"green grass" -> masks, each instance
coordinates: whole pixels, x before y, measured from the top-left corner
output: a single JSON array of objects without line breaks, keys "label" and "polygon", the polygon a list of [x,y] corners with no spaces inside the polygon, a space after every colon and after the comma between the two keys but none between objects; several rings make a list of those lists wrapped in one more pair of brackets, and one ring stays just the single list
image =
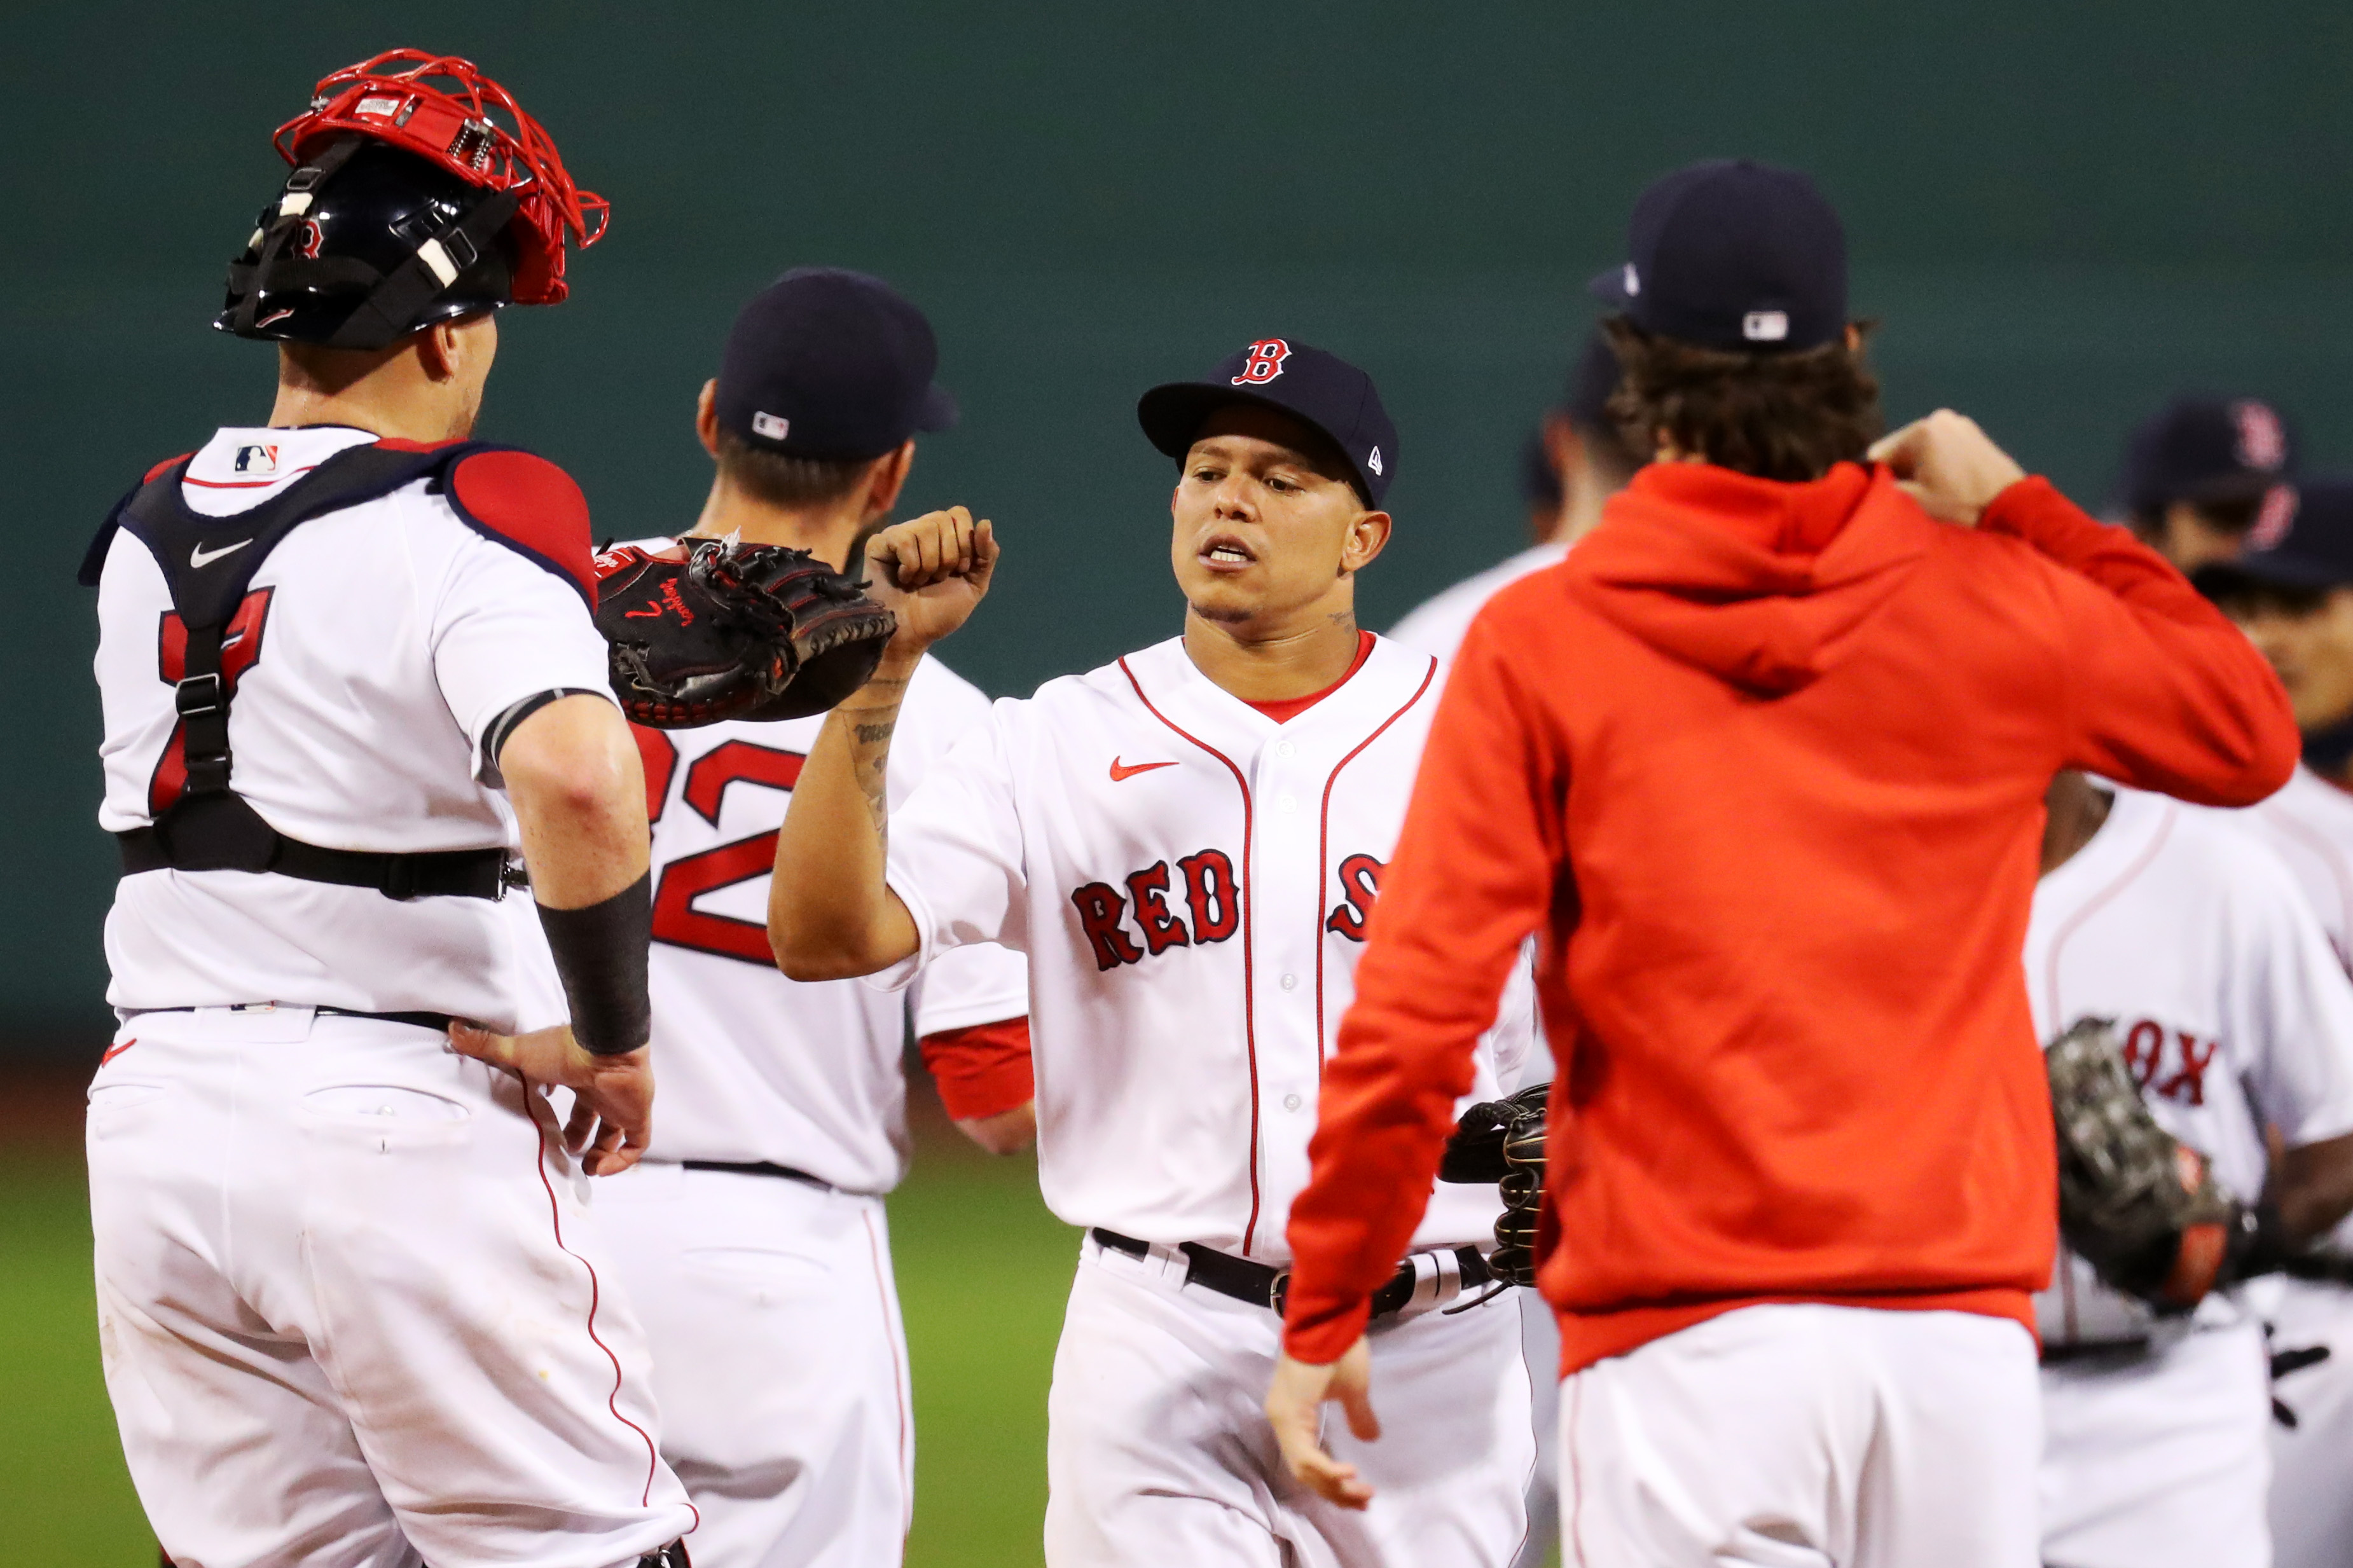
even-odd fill
[{"label": "green grass", "polygon": [[[918,1160],[915,1174],[890,1205],[896,1259],[913,1365],[918,1450],[916,1520],[908,1558],[911,1568],[1036,1568],[1044,1501],[1045,1394],[1077,1247],[1077,1235],[1044,1212],[1029,1157],[989,1162],[943,1147]],[[79,1163],[69,1145],[51,1154],[7,1153],[0,1161],[0,1561],[83,1568],[153,1568],[155,1548],[125,1472],[98,1363],[85,1188]]]}]

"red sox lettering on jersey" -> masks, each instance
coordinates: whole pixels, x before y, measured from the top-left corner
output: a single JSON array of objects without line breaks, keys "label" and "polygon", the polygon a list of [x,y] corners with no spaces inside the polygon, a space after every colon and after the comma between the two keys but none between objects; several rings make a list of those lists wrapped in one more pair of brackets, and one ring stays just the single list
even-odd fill
[{"label": "red sox lettering on jersey", "polygon": [[[1437,693],[1432,659],[1382,640],[1338,689],[1281,725],[1201,676],[1176,638],[1087,674],[1051,681],[1027,701],[1001,701],[892,817],[890,878],[922,933],[918,957],[877,982],[892,984],[959,944],[998,940],[1029,954],[1043,1194],[1064,1220],[1170,1245],[1189,1241],[1279,1262],[1290,1201],[1304,1181],[1321,1068],[1348,1002],[1381,872],[1399,829]],[[1415,1246],[1482,1241],[1495,1209],[1488,1189],[1440,1187]],[[1492,1096],[1527,1047],[1533,996],[1522,979],[1481,1050],[1475,1097]]]}]

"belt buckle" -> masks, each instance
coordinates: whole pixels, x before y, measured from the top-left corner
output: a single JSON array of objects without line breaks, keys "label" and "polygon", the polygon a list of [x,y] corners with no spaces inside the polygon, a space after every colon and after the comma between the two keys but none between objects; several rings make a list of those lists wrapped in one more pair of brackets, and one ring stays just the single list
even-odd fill
[{"label": "belt buckle", "polygon": [[1270,1284],[1268,1306],[1279,1318],[1284,1315],[1292,1271],[1288,1268],[1282,1268],[1276,1271]]}]

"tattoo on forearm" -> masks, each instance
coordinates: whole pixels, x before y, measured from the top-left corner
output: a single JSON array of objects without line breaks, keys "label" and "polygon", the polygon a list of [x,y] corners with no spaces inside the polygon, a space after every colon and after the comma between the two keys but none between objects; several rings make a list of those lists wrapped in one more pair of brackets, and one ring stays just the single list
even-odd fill
[{"label": "tattoo on forearm", "polygon": [[853,732],[858,742],[861,747],[885,743],[891,739],[895,729],[895,721],[880,723],[853,725]]},{"label": "tattoo on forearm", "polygon": [[[887,767],[890,744],[895,731],[897,704],[872,704],[857,710],[874,715],[872,721],[861,721],[844,710],[842,716],[850,738],[853,771],[866,803],[878,839],[888,853]],[[901,685],[905,683],[875,681],[869,686]]]}]

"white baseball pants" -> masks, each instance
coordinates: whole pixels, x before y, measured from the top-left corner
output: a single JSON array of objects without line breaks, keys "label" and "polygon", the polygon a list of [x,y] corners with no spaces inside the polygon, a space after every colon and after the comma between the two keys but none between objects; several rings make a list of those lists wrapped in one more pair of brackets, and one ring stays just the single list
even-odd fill
[{"label": "white baseball pants", "polygon": [[2273,1561],[2265,1511],[2271,1468],[2265,1430],[2270,1421],[2269,1379],[2260,1327],[2252,1321],[2198,1330],[2147,1353],[2078,1358],[2046,1366],[2041,1373],[2044,1434],[2041,1471],[2042,1562],[2050,1568],[2265,1568]]},{"label": "white baseball pants", "polygon": [[1744,1307],[1584,1369],[1566,1381],[1562,1394],[1563,1563],[1579,1568],[2036,1568],[2035,1461],[2039,1447],[2035,1342],[2019,1322],[1958,1312],[1915,1312],[1799,1304]]},{"label": "white baseball pants", "polygon": [[1386,1435],[1369,1445],[1351,1437],[1340,1415],[1328,1414],[1324,1435],[1333,1453],[1356,1465],[1378,1495],[1363,1513],[1335,1509],[1296,1486],[1283,1468],[1261,1406],[1280,1346],[1281,1323],[1272,1312],[1184,1283],[1183,1255],[1157,1247],[1145,1258],[1103,1249],[1087,1238],[1073,1287],[1050,1392],[1048,1568],[1168,1568],[1172,1564],[1254,1568],[1505,1568],[1525,1531],[1523,1495],[1534,1460],[1528,1377],[1520,1352],[1520,1316],[1509,1296],[1451,1317],[1434,1310],[1372,1329],[1373,1399]]},{"label": "white baseball pants", "polygon": [[595,1205],[619,1275],[652,1345],[654,1390],[662,1413],[661,1453],[688,1489],[702,1521],[689,1543],[697,1568],[897,1568],[911,1517],[913,1444],[907,1362],[881,1200],[772,1176],[703,1171],[649,1163],[596,1184]]},{"label": "white baseball pants", "polygon": [[2353,1289],[2328,1284],[2283,1279],[2253,1283],[2269,1287],[2261,1299],[2273,1331],[2269,1348],[2276,1352],[2327,1347],[2329,1358],[2282,1375],[2274,1389],[2276,1397],[2296,1418],[2293,1429],[2275,1423],[2270,1428],[2273,1477],[2269,1510],[2276,1568],[2343,1568],[2353,1562]]},{"label": "white baseball pants", "polygon": [[627,1568],[693,1526],[685,1491],[658,1458],[643,1334],[616,1293],[572,1163],[529,1121],[519,1083],[448,1051],[438,1031],[276,1008],[134,1016],[92,1082],[87,1135],[102,1362],[134,1487],[165,1551],[180,1568],[401,1568],[515,1563],[537,1568]]}]

